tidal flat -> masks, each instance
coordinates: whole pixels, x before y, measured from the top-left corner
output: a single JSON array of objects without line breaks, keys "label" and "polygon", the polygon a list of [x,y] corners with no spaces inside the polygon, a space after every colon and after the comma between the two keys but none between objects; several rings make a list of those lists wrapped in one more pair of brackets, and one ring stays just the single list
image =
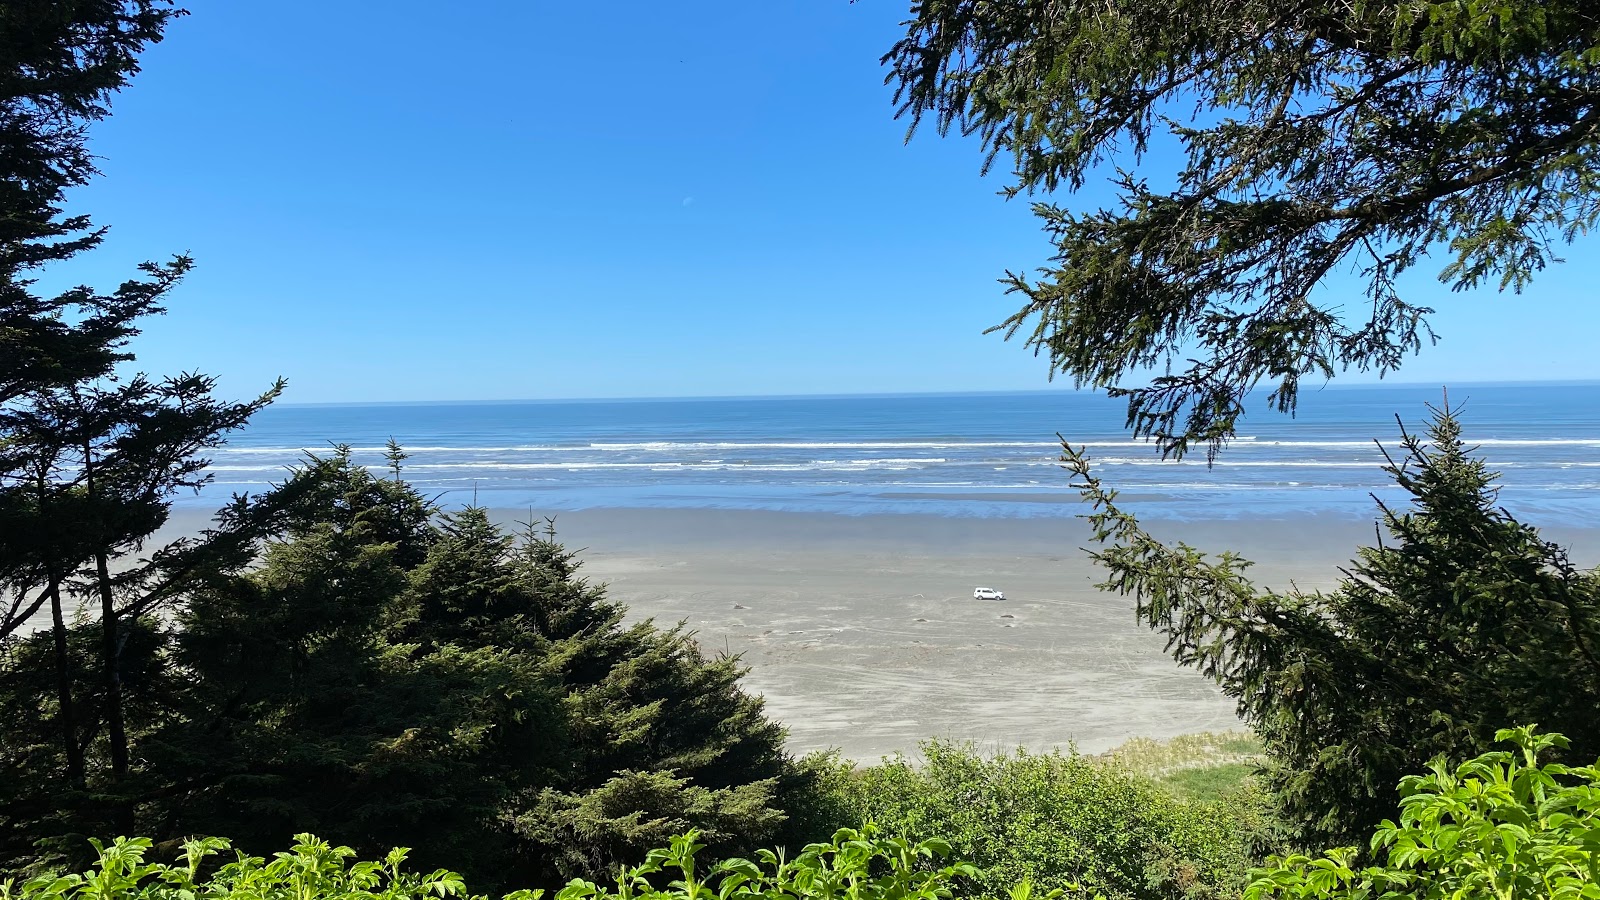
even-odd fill
[{"label": "tidal flat", "polygon": [[[1099,753],[1134,737],[1160,738],[1240,727],[1233,705],[1209,680],[1177,665],[1163,652],[1164,640],[1135,621],[1132,600],[1099,591],[1100,572],[1082,548],[1091,535],[1081,519],[976,519],[905,515],[853,516],[746,510],[601,509],[562,513],[556,518],[560,538],[582,552],[587,576],[609,584],[609,596],[629,605],[632,618],[685,623],[708,653],[736,653],[749,669],[744,684],[765,697],[769,713],[787,726],[792,751],[837,749],[845,757],[866,763],[898,752],[914,755],[920,742],[932,737],[974,742],[986,750],[1066,748]],[[1310,515],[1303,520],[1153,523],[1157,534],[1214,549],[1240,549],[1257,561],[1254,574],[1266,584],[1328,587],[1371,525]],[[977,601],[971,594],[978,585],[1004,590],[1005,601]],[[508,522],[527,519],[527,512],[499,511],[496,517]]]}]

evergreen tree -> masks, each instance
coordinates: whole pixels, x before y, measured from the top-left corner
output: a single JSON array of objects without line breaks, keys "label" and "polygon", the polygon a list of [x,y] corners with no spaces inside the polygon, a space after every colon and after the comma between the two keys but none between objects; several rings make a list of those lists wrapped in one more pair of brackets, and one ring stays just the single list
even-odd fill
[{"label": "evergreen tree", "polygon": [[[21,529],[5,547],[10,579],[21,593],[29,582],[51,603],[50,654],[43,654],[41,635],[26,641],[35,646],[0,658],[0,674],[7,676],[0,704],[37,709],[53,739],[53,754],[0,755],[3,777],[18,788],[0,792],[0,823],[55,817],[62,833],[132,832],[138,787],[131,749],[133,728],[149,729],[176,712],[161,686],[168,675],[161,659],[169,630],[162,616],[174,601],[210,572],[237,568],[250,562],[250,540],[236,522],[151,549],[144,546],[166,521],[174,494],[209,482],[202,454],[274,398],[282,385],[249,403],[224,403],[211,397],[212,379],[190,375],[154,382],[141,376],[32,393],[9,410],[6,452],[26,461],[28,477],[5,486],[0,502]],[[25,722],[8,723],[12,741],[28,746]],[[27,670],[31,665],[51,674],[49,691]],[[94,653],[84,656],[85,635],[95,632]],[[69,610],[82,618],[68,624]],[[27,834],[24,828],[0,839]]]},{"label": "evergreen tree", "polygon": [[[905,117],[981,138],[991,163],[1002,157],[1014,165],[1010,194],[1073,189],[1103,172],[1118,196],[1105,209],[1071,210],[1050,201],[1035,204],[1056,254],[1035,278],[1010,273],[1002,282],[1026,302],[1001,328],[1008,336],[1022,331],[1057,373],[1128,399],[1129,426],[1176,453],[1196,442],[1214,449],[1231,435],[1252,388],[1265,381],[1279,409],[1293,409],[1301,379],[1326,379],[1347,368],[1391,372],[1432,337],[1425,308],[1404,298],[1402,275],[1443,249],[1440,279],[1458,291],[1490,283],[1519,290],[1600,213],[1600,8],[1588,0],[1366,0],[1362,2],[1255,0],[914,0],[904,36],[885,57]],[[1355,271],[1357,294],[1323,292],[1330,271]]]},{"label": "evergreen tree", "polygon": [[104,375],[126,355],[119,349],[136,331],[136,319],[159,311],[158,299],[188,268],[187,258],[142,267],[148,280],[128,282],[107,295],[82,286],[48,298],[33,293],[31,273],[49,263],[64,260],[99,245],[104,233],[85,216],[63,214],[65,191],[86,183],[97,172],[85,142],[88,125],[108,114],[110,97],[138,71],[138,53],[161,38],[169,22],[181,13],[164,0],[9,0],[0,7],[0,407],[35,389],[65,386]]},{"label": "evergreen tree", "polygon": [[160,834],[225,833],[246,847],[267,846],[286,835],[311,829],[374,848],[405,844],[431,860],[487,871],[505,852],[495,821],[504,797],[544,771],[554,739],[557,700],[531,660],[492,646],[428,645],[400,639],[414,625],[416,607],[407,596],[409,569],[434,557],[428,506],[404,483],[375,479],[342,454],[312,462],[256,506],[280,528],[257,569],[217,583],[189,600],[182,615],[177,662],[193,685],[186,720],[163,733],[148,750],[184,791],[166,803]]},{"label": "evergreen tree", "polygon": [[1083,495],[1093,503],[1096,540],[1111,545],[1094,556],[1110,573],[1103,587],[1136,597],[1139,618],[1166,635],[1173,658],[1217,680],[1266,743],[1268,781],[1281,807],[1311,846],[1359,844],[1393,808],[1395,784],[1436,757],[1467,758],[1487,751],[1506,723],[1527,722],[1569,735],[1568,759],[1582,763],[1600,754],[1600,572],[1576,570],[1565,552],[1496,505],[1495,474],[1464,445],[1456,416],[1447,408],[1436,411],[1425,436],[1403,434],[1404,456],[1386,469],[1411,498],[1409,509],[1381,508],[1381,523],[1391,540],[1360,551],[1337,591],[1326,593],[1262,589],[1244,577],[1249,563],[1228,552],[1213,561],[1183,543],[1171,548],[1151,538],[1090,473],[1087,458],[1067,448],[1067,466],[1083,479]]},{"label": "evergreen tree", "polygon": [[785,829],[792,808],[802,797],[811,778],[782,753],[783,729],[763,716],[761,700],[738,689],[743,670],[734,658],[707,659],[681,624],[664,630],[647,621],[625,626],[625,607],[605,600],[603,590],[580,577],[577,557],[556,541],[552,522],[543,533],[528,525],[518,555],[518,573],[532,589],[540,629],[551,641],[544,665],[563,690],[575,763],[565,780],[543,791],[534,804],[513,814],[514,830],[539,853],[555,861],[558,873],[603,872],[693,826],[719,852],[740,852],[793,833]]},{"label": "evergreen tree", "polygon": [[[165,0],[9,0],[0,7],[0,677],[0,705],[27,715],[0,724],[0,852],[74,829],[127,830],[132,823],[136,771],[130,720],[152,727],[172,712],[163,695],[164,606],[205,572],[243,565],[250,539],[225,527],[146,551],[145,544],[166,519],[173,495],[206,482],[204,453],[276,396],[281,384],[254,401],[227,404],[212,398],[213,380],[196,374],[156,380],[122,371],[142,318],[162,312],[162,300],[192,266],[187,256],[141,266],[142,275],[106,293],[83,285],[52,296],[35,291],[38,273],[97,246],[105,234],[85,216],[65,213],[64,194],[97,174],[85,142],[88,126],[108,113],[111,96],[138,70],[137,56],[181,13]],[[46,608],[50,619],[48,636],[27,633]],[[21,822],[50,823],[43,831],[11,826]]]},{"label": "evergreen tree", "polygon": [[509,537],[479,508],[440,513],[401,480],[376,477],[343,450],[309,463],[239,513],[273,532],[259,567],[216,579],[185,601],[174,660],[190,687],[182,716],[141,748],[168,777],[147,809],[149,829],[161,834],[226,833],[245,847],[274,845],[286,834],[311,829],[373,851],[398,844],[498,883],[553,883],[576,874],[600,875],[669,834],[699,825],[727,850],[773,837],[785,821],[783,797],[804,779],[781,752],[782,730],[761,715],[761,702],[739,691],[734,660],[706,660],[685,632],[623,623],[625,611],[577,575],[577,560],[548,533]]}]

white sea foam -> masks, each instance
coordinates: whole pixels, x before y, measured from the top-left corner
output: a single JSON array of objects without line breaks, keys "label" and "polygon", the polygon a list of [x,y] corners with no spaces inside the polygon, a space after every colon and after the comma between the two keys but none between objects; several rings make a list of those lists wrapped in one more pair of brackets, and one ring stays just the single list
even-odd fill
[{"label": "white sea foam", "polygon": [[[792,449],[796,450],[829,449],[858,450],[933,449],[1059,447],[1059,442],[1015,441],[987,441],[967,442],[955,440],[939,441],[827,441],[805,442],[672,442],[590,443],[587,448],[602,451],[669,452],[714,450],[741,450]],[[1143,446],[1140,442],[1127,441],[1103,446]]]},{"label": "white sea foam", "polygon": [[[664,461],[654,462],[609,462],[575,461],[526,463],[519,462],[473,461],[409,464],[404,467],[405,471],[501,470],[506,471],[579,470],[728,471],[849,471],[869,469],[884,469],[895,470],[947,463],[944,458],[891,458],[887,459],[825,460],[803,462],[715,462]],[[263,471],[265,467],[233,467],[240,470]],[[367,466],[372,469],[381,469],[385,466]]]},{"label": "white sea foam", "polygon": [[1173,466],[1185,466],[1203,468],[1335,468],[1378,469],[1380,463],[1373,461],[1265,460],[1229,460],[1221,459],[1211,462],[1201,459],[1115,458],[1117,457],[1090,459],[1091,465]]},{"label": "white sea foam", "polygon": [[[984,468],[1002,472],[1011,467],[1061,467],[1061,462],[1054,457],[1032,458],[873,457],[856,459],[824,459],[805,461],[651,460],[634,461],[581,459],[523,462],[504,460],[468,460],[406,463],[405,472],[492,471],[564,471],[609,470],[779,472],[896,470],[921,467]],[[1212,461],[1194,458],[1124,457],[1092,457],[1091,465],[1209,469],[1336,469],[1381,470],[1382,460],[1254,459],[1222,458]],[[1563,469],[1600,467],[1600,461],[1561,461],[1489,460],[1486,464],[1493,469]],[[285,464],[214,464],[208,468],[214,472],[282,472],[290,466]],[[388,469],[386,464],[371,464],[363,467],[375,471]]]},{"label": "white sea foam", "polygon": [[[1537,447],[1542,446],[1587,446],[1600,447],[1600,438],[1503,439],[1472,439],[1468,436],[1464,441],[1467,446]],[[1349,447],[1372,448],[1377,442],[1387,446],[1397,446],[1401,442],[1396,437],[1378,440],[1294,441],[1254,440],[1247,446],[1254,447],[1281,447],[1340,448]]]},{"label": "white sea foam", "polygon": [[283,465],[214,465],[207,466],[207,471],[216,472],[267,472],[280,473],[285,471],[287,467]]}]

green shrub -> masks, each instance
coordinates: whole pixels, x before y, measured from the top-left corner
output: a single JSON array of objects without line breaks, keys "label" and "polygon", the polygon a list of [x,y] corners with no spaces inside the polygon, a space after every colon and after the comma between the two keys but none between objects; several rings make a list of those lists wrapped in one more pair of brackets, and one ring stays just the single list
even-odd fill
[{"label": "green shrub", "polygon": [[[466,895],[461,876],[443,869],[424,876],[401,869],[409,851],[396,848],[382,862],[346,862],[355,852],[347,847],[334,847],[310,835],[301,834],[291,851],[277,853],[271,861],[242,854],[203,879],[210,858],[231,845],[226,839],[212,838],[185,842],[183,861],[177,865],[148,862],[145,858],[153,843],[147,838],[118,838],[110,847],[91,839],[99,858],[92,871],[61,876],[43,875],[17,885],[14,881],[0,882],[0,900],[190,900],[197,898],[247,900],[405,900]],[[520,892],[505,900],[534,900],[536,893]]]},{"label": "green shrub", "polygon": [[1600,766],[1575,767],[1537,762],[1540,752],[1568,746],[1565,738],[1557,734],[1538,735],[1531,727],[1499,731],[1496,738],[1514,742],[1521,752],[1490,752],[1450,770],[1443,761],[1432,764],[1430,774],[1403,779],[1400,822],[1384,821],[1371,842],[1373,854],[1383,862],[1360,871],[1354,867],[1355,848],[1339,849],[1317,859],[1302,855],[1272,860],[1268,868],[1257,871],[1245,895],[1250,900],[1277,898],[1497,898],[1600,898]]},{"label": "green shrub", "polygon": [[935,742],[922,745],[923,760],[915,761],[902,757],[853,772],[852,777],[824,783],[844,793],[843,814],[879,824],[885,833],[916,841],[936,836],[949,841],[958,856],[969,860],[982,871],[974,877],[975,892],[998,896],[1025,879],[1048,889],[1082,889],[1111,898],[1236,897],[1244,886],[1254,840],[1266,828],[1263,799],[1248,787],[1220,801],[1185,800],[1153,779],[1115,765],[1074,754],[982,756],[969,746]]},{"label": "green shrub", "polygon": [[[951,846],[938,840],[915,842],[880,836],[871,825],[860,830],[842,829],[829,842],[809,845],[791,860],[771,851],[760,851],[755,861],[733,858],[704,871],[696,866],[696,854],[704,848],[695,831],[673,839],[667,848],[650,851],[642,865],[619,871],[614,888],[575,878],[555,894],[556,900],[920,900],[947,900],[955,896],[955,880],[977,874],[970,864],[949,861]],[[37,877],[18,886],[13,882],[0,883],[0,900],[371,900],[411,900],[469,896],[461,876],[445,869],[422,875],[402,870],[408,851],[396,848],[382,862],[349,862],[354,850],[333,846],[310,835],[298,835],[293,850],[276,854],[271,861],[242,855],[203,878],[209,858],[230,845],[218,838],[185,843],[183,861],[177,865],[146,862],[150,839],[119,839],[109,847],[94,842],[100,858],[94,870],[80,875]],[[506,895],[505,900],[539,900],[545,892],[524,890]],[[1032,888],[1024,882],[1008,893],[1013,900],[1029,900]]]}]

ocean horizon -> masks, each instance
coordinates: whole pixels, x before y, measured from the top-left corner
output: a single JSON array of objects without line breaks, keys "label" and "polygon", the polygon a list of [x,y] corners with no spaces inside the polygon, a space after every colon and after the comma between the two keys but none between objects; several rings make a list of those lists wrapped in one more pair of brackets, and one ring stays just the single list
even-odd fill
[{"label": "ocean horizon", "polygon": [[[1239,437],[1209,464],[1203,452],[1172,461],[1127,434],[1124,404],[1094,392],[1066,390],[825,396],[303,404],[271,406],[212,457],[213,484],[183,505],[217,505],[231,492],[259,492],[307,457],[347,444],[358,462],[380,471],[384,444],[392,436],[409,454],[403,476],[446,506],[474,503],[497,508],[717,508],[869,514],[894,513],[1017,518],[1072,516],[1083,512],[1060,461],[1058,434],[1088,450],[1097,472],[1143,515],[1171,519],[1281,518],[1315,513],[1371,519],[1374,495],[1396,499],[1376,438],[1392,451],[1400,437],[1395,415],[1417,432],[1444,395],[1438,386],[1382,385],[1307,391],[1294,418],[1258,408],[1243,421]],[[1557,515],[1563,524],[1600,525],[1600,384],[1456,385],[1449,395],[1469,441],[1501,476],[1503,505],[1538,521]]]},{"label": "ocean horizon", "polygon": [[[1103,389],[1057,387],[1010,390],[961,390],[883,391],[759,394],[651,395],[632,395],[577,397],[459,398],[431,399],[296,401],[279,401],[274,408],[324,408],[328,407],[547,404],[635,402],[681,402],[743,400],[880,399],[1011,395],[1016,396],[1057,394],[1063,390],[1104,396]],[[1409,382],[1393,381],[1362,383],[1331,382],[1312,388],[1301,388],[1304,396],[1330,391],[1414,389],[1432,390],[1437,392],[1485,387],[1501,388],[1600,387],[1600,379],[1536,379],[1532,380],[1495,380],[1441,383],[1426,381]]]}]

